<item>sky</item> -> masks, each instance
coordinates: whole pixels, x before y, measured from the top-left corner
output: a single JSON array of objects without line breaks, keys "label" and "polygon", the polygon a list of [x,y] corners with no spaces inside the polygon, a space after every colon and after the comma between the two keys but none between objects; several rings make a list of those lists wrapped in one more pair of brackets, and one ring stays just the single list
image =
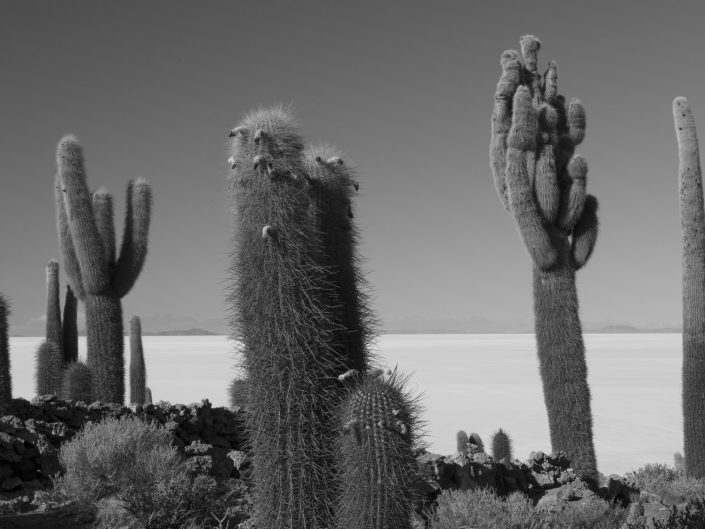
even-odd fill
[{"label": "sky", "polygon": [[64,134],[73,133],[83,142],[89,186],[105,187],[115,195],[117,233],[121,233],[127,180],[142,175],[152,184],[154,199],[148,259],[139,280],[123,301],[125,315],[177,314],[202,319],[224,319],[233,220],[226,188],[228,131],[251,109],[276,103],[291,104],[307,140],[337,145],[359,172],[360,192],[355,205],[365,269],[373,289],[373,309],[388,328],[408,318],[419,321],[482,318],[503,322],[532,319],[531,263],[513,221],[495,194],[489,163],[490,117],[502,50],[518,47],[519,36],[532,33],[541,39],[540,72],[552,58],[558,62],[559,92],[582,100],[587,112],[587,137],[579,149],[589,162],[588,191],[599,199],[601,230],[591,261],[577,275],[582,320],[645,325],[678,325],[681,318],[681,255],[676,142],[670,104],[676,96],[688,96],[699,127],[705,131],[705,70],[701,53],[705,48],[705,3],[634,1],[446,2],[442,1],[264,2],[153,0],[3,0],[0,4],[0,288],[13,302],[12,326],[20,327],[45,313],[45,262],[59,257],[53,197],[56,144]]}]

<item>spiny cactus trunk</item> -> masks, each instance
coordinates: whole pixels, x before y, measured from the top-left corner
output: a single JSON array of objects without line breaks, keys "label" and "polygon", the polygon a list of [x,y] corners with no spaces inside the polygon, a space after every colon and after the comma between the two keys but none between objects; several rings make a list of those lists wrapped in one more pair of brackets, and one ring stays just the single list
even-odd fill
[{"label": "spiny cactus trunk", "polygon": [[1,292],[0,294],[0,412],[5,413],[9,407],[12,397],[12,391],[9,346],[9,333],[8,320],[10,312],[9,302]]},{"label": "spiny cactus trunk", "polygon": [[590,406],[590,391],[587,381],[587,370],[575,282],[575,271],[568,259],[568,241],[563,237],[557,266],[546,271],[534,266],[533,275],[536,341],[545,402],[548,414],[552,450],[566,451],[577,474],[584,476],[592,476],[596,467],[592,431],[592,418]]},{"label": "spiny cactus trunk", "polygon": [[142,405],[145,404],[146,370],[142,342],[141,322],[138,316],[133,316],[130,321],[130,403]]},{"label": "spiny cactus trunk", "polygon": [[679,183],[682,236],[682,319],[683,360],[682,364],[685,468],[688,475],[695,478],[705,478],[705,400],[703,396],[705,389],[705,211],[697,134],[693,115],[685,98],[676,98],[672,104],[679,152]]},{"label": "spiny cactus trunk", "polygon": [[102,402],[123,403],[125,394],[124,381],[125,374],[124,361],[124,345],[122,311],[120,299],[110,295],[86,295],[84,304],[86,313],[87,339],[87,364],[92,373],[93,391],[93,398]]},{"label": "spiny cactus trunk", "polygon": [[67,365],[78,360],[78,338],[77,315],[77,300],[70,286],[67,284],[64,304],[63,319],[63,344],[64,364]]},{"label": "spiny cactus trunk", "polygon": [[59,275],[59,266],[57,261],[52,260],[46,265],[47,298],[46,321],[45,339],[57,345],[60,350],[63,346],[63,333],[61,317]]},{"label": "spiny cactus trunk", "polygon": [[44,340],[39,346],[36,352],[36,391],[37,395],[59,395],[62,384],[62,371],[63,355],[59,346],[52,341]]},{"label": "spiny cactus trunk", "polygon": [[90,403],[94,402],[92,385],[92,375],[90,369],[82,362],[71,362],[66,368],[63,375],[62,398],[66,400],[77,401],[81,401],[85,403]]}]

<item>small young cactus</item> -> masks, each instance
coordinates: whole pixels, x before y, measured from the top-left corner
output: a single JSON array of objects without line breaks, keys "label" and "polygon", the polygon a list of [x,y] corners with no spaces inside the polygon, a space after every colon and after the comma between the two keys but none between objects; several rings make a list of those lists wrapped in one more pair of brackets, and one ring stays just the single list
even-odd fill
[{"label": "small young cactus", "polygon": [[485,452],[484,444],[479,434],[475,432],[473,432],[469,435],[468,442],[470,445],[474,445],[476,447],[474,451],[477,452]]},{"label": "small young cactus", "polygon": [[141,405],[145,403],[146,372],[141,333],[141,322],[139,316],[133,315],[130,321],[130,403]]},{"label": "small young cactus", "polygon": [[683,455],[678,451],[674,453],[674,466],[677,472],[681,473],[684,472],[685,466],[685,461]]},{"label": "small young cactus", "polygon": [[352,529],[411,529],[410,517],[412,486],[415,479],[416,466],[415,451],[418,441],[419,403],[404,391],[404,380],[396,370],[391,375],[378,377],[365,376],[343,401],[340,411],[340,432],[338,442],[338,475],[342,485],[336,515],[337,527]]},{"label": "small young cactus", "polygon": [[153,402],[152,393],[150,388],[149,387],[145,387],[145,401],[144,403],[145,405],[154,403]]},{"label": "small young cactus", "polygon": [[63,354],[60,347],[55,342],[45,340],[40,343],[36,352],[36,391],[37,395],[56,395],[60,394],[62,383],[62,374]]},{"label": "small young cactus", "polygon": [[92,390],[92,375],[90,370],[84,362],[78,362],[70,363],[64,371],[63,379],[62,398],[66,400],[77,401],[81,401],[85,403],[91,403],[95,400]]},{"label": "small young cactus", "polygon": [[456,451],[460,453],[467,454],[468,450],[468,445],[469,439],[467,433],[463,430],[459,430],[456,435]]},{"label": "small young cactus", "polygon": [[10,308],[9,303],[4,295],[0,291],[0,412],[4,413],[9,407],[12,396],[12,385],[10,365],[9,342],[9,333],[8,320],[10,312]]},{"label": "small young cactus", "polygon": [[497,462],[507,457],[510,461],[512,457],[511,444],[511,438],[500,428],[494,435],[491,442],[492,446],[492,456]]}]

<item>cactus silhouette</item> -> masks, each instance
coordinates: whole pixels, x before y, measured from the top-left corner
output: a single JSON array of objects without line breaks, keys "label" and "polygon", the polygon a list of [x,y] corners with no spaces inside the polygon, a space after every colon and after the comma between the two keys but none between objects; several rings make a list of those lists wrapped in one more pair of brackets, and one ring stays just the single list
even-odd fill
[{"label": "cactus silhouette", "polygon": [[79,401],[86,403],[90,403],[94,402],[92,377],[91,371],[85,363],[78,361],[69,364],[64,371],[63,375],[62,394],[62,398],[66,400]]},{"label": "cactus silhouette", "polygon": [[249,383],[248,432],[253,456],[253,521],[256,526],[270,529],[295,528],[329,528],[332,522],[332,497],[335,489],[330,482],[333,471],[333,429],[332,410],[340,393],[341,362],[332,343],[337,327],[330,310],[334,303],[334,289],[328,280],[329,273],[321,266],[320,245],[313,225],[303,161],[303,140],[289,112],[279,107],[251,112],[231,131],[233,176],[230,182],[234,204],[236,248],[232,256],[231,270],[233,278],[228,299],[232,307],[232,337],[242,345],[242,366]]},{"label": "cactus silhouette", "polygon": [[697,134],[693,114],[686,99],[678,96],[673,103],[673,111],[679,154],[679,182],[682,243],[682,329],[683,351],[682,377],[683,381],[684,452],[686,475],[696,478],[705,478],[705,404],[702,397],[705,387],[705,303],[705,230],[705,213]]},{"label": "cactus silhouette", "polygon": [[359,267],[360,258],[357,252],[358,231],[353,218],[352,197],[358,186],[353,169],[343,161],[341,152],[328,145],[304,147],[304,167],[309,185],[309,191],[315,227],[320,239],[322,264],[328,271],[328,280],[335,290],[334,294],[338,301],[333,318],[340,328],[336,332],[335,342],[342,359],[341,372],[353,369],[363,374],[368,370],[371,360],[368,346],[373,334],[374,319],[368,305],[367,285]]},{"label": "cactus silhouette", "polygon": [[412,490],[416,469],[415,451],[418,441],[417,434],[419,410],[417,401],[404,392],[404,380],[396,370],[389,376],[365,376],[343,401],[339,415],[341,423],[338,445],[338,472],[341,483],[340,494],[336,516],[337,527],[353,529],[411,529],[410,515]]},{"label": "cactus silhouette", "polygon": [[468,445],[469,439],[467,433],[463,430],[459,430],[456,435],[456,446],[457,452],[467,454],[468,450]]},{"label": "cactus silhouette", "polygon": [[53,343],[58,346],[60,350],[63,346],[63,332],[61,316],[60,297],[59,270],[59,265],[57,261],[52,259],[46,264],[47,300],[45,340]]},{"label": "cactus silhouette", "polygon": [[64,305],[62,326],[64,363],[66,366],[70,363],[78,361],[78,338],[77,315],[77,300],[72,291],[70,285],[67,284]]},{"label": "cactus silhouette", "polygon": [[149,387],[145,387],[145,400],[144,404],[146,405],[148,404],[152,404],[153,402],[151,389]]},{"label": "cactus silhouette", "polygon": [[484,444],[481,438],[478,433],[473,432],[469,435],[468,442],[471,444],[476,446],[477,447],[477,451],[481,452],[485,452],[484,445]]},{"label": "cactus silhouette", "polygon": [[128,184],[123,238],[119,257],[116,258],[116,249],[112,197],[107,191],[101,189],[91,195],[88,189],[81,146],[74,136],[66,136],[58,143],[57,154],[56,199],[59,239],[66,275],[75,295],[84,305],[86,313],[87,339],[87,363],[93,375],[93,394],[96,399],[106,402],[123,403],[125,397],[123,328],[121,298],[130,291],[142,269],[146,256],[151,207],[151,189],[145,180],[137,179]]},{"label": "cactus silhouette", "polygon": [[63,355],[60,346],[51,341],[44,340],[39,345],[36,352],[36,391],[37,395],[59,395],[61,391],[63,371],[62,372]]},{"label": "cactus silhouette", "polygon": [[508,435],[500,428],[494,435],[491,442],[492,446],[492,456],[497,462],[507,457],[510,461],[512,457],[511,446],[511,441]]},{"label": "cactus silhouette", "polygon": [[10,312],[10,306],[8,301],[4,295],[0,291],[0,412],[6,413],[10,405],[12,397],[12,385],[10,364],[9,343],[9,333],[8,320]]},{"label": "cactus silhouette", "polygon": [[495,185],[502,202],[512,215],[532,260],[536,341],[553,450],[567,453],[577,474],[585,480],[597,480],[597,472],[593,441],[590,395],[574,273],[585,265],[592,252],[597,236],[597,200],[586,192],[587,163],[581,155],[574,154],[575,146],[582,141],[585,131],[585,114],[582,104],[574,98],[567,107],[564,98],[557,94],[557,65],[552,61],[543,77],[537,72],[537,56],[540,43],[533,35],[520,39],[524,65],[518,52],[511,50],[502,53],[501,63],[503,71],[495,92],[490,153]]},{"label": "cactus silhouette", "polygon": [[130,404],[145,404],[146,371],[142,341],[141,321],[138,315],[133,315],[130,321]]}]

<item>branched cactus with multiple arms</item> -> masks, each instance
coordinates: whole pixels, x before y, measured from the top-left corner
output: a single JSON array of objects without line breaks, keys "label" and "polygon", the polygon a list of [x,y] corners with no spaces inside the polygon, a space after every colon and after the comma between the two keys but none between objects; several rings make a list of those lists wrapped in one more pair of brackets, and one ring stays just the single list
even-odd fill
[{"label": "branched cactus with multiple arms", "polygon": [[72,291],[70,285],[67,284],[64,305],[62,326],[63,332],[63,346],[64,364],[67,365],[70,363],[78,361],[78,338],[77,315],[77,300]]},{"label": "branched cactus with multiple arms", "polygon": [[341,487],[336,516],[337,522],[336,527],[354,529],[411,529],[411,517],[412,485],[416,478],[416,466],[415,451],[418,441],[418,423],[419,409],[417,401],[409,396],[404,389],[404,379],[395,371],[389,376],[365,376],[343,401],[339,415],[341,433],[338,440],[338,471]]},{"label": "branched cactus with multiple arms", "polygon": [[57,151],[56,201],[59,239],[65,270],[74,293],[84,305],[86,313],[88,366],[93,374],[94,398],[107,402],[123,403],[125,397],[123,328],[121,298],[130,291],[142,269],[146,256],[152,197],[150,186],[141,178],[128,183],[123,241],[119,256],[116,255],[112,200],[111,195],[102,189],[91,195],[88,189],[82,147],[74,136],[66,136],[59,143]]},{"label": "branched cactus with multiple arms", "polygon": [[500,428],[494,435],[491,442],[492,446],[492,455],[495,460],[499,461],[506,458],[511,460],[512,456],[511,445],[511,440],[507,434]]},{"label": "branched cactus with multiple arms", "polygon": [[242,344],[243,366],[249,385],[248,431],[253,457],[253,521],[256,526],[270,529],[329,528],[332,522],[333,434],[332,412],[340,392],[340,362],[332,343],[337,326],[330,312],[334,302],[334,289],[321,262],[320,247],[311,217],[307,179],[304,167],[302,137],[288,112],[280,107],[252,112],[231,132],[233,176],[231,182],[236,222],[236,248],[232,258],[233,280],[229,297],[233,311],[233,339]]},{"label": "branched cactus with multiple arms", "polygon": [[12,385],[10,364],[9,343],[9,331],[8,322],[10,311],[10,307],[6,297],[0,291],[0,413],[5,413],[9,407],[12,397]]},{"label": "branched cactus with multiple arms", "polygon": [[678,96],[673,103],[673,109],[679,156],[679,185],[682,240],[682,318],[683,362],[682,366],[685,470],[687,475],[696,478],[705,478],[705,400],[702,395],[705,390],[705,213],[698,141],[693,114],[686,99]]},{"label": "branched cactus with multiple arms", "polygon": [[145,403],[146,371],[142,341],[141,321],[138,315],[133,315],[130,321],[130,403],[142,405]]},{"label": "branched cactus with multiple arms", "polygon": [[341,152],[330,145],[307,146],[304,151],[304,167],[309,186],[309,191],[315,228],[319,235],[321,247],[322,264],[328,271],[328,280],[335,290],[334,294],[338,300],[337,306],[333,308],[335,320],[339,325],[335,342],[342,360],[341,373],[351,369],[364,373],[368,370],[371,360],[368,347],[374,325],[374,319],[368,305],[366,282],[360,270],[357,249],[358,231],[353,218],[352,198],[359,185],[353,170],[343,159]]},{"label": "branched cactus with multiple arms", "polygon": [[512,215],[533,262],[533,277],[536,341],[553,449],[567,452],[578,475],[591,481],[598,477],[593,441],[591,403],[574,272],[585,265],[592,252],[597,236],[597,200],[586,192],[587,163],[582,156],[573,152],[585,135],[585,112],[581,103],[574,98],[567,106],[564,98],[557,93],[557,65],[552,61],[543,77],[537,71],[538,38],[525,35],[520,42],[524,63],[516,50],[505,51],[501,57],[502,73],[495,93],[490,152],[495,185],[502,202]]},{"label": "branched cactus with multiple arms", "polygon": [[66,400],[79,401],[86,403],[91,403],[95,400],[93,396],[93,392],[92,373],[85,363],[78,361],[69,364],[65,370],[63,375],[62,398]]}]

